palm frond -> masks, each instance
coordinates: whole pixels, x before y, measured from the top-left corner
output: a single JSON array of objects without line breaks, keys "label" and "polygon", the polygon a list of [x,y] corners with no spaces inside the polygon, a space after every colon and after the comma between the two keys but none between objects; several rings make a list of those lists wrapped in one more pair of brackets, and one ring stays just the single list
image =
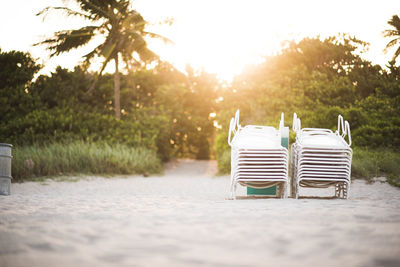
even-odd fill
[{"label": "palm frond", "polygon": [[384,30],[383,32],[383,36],[386,37],[391,37],[400,35],[400,31],[394,30]]},{"label": "palm frond", "polygon": [[125,14],[128,13],[128,12],[130,1],[124,0],[125,1],[120,1],[116,2],[114,8],[116,8],[121,14]]},{"label": "palm frond", "polygon": [[36,16],[40,16],[43,15],[44,17],[52,10],[60,10],[67,14],[67,16],[76,16],[83,17],[83,18],[91,20],[92,18],[90,15],[79,12],[66,7],[46,7],[46,8],[37,13]]},{"label": "palm frond", "polygon": [[93,15],[93,19],[97,20],[103,18],[108,19],[112,19],[112,15],[111,4],[115,4],[115,0],[104,1],[100,0],[81,0],[77,1],[79,2],[81,9]]},{"label": "palm frond", "polygon": [[393,56],[392,60],[394,61],[398,58],[396,57],[399,57],[400,53],[400,47],[398,47],[398,48]]},{"label": "palm frond", "polygon": [[122,57],[123,62],[125,62],[129,72],[131,68],[136,67],[142,66],[141,65],[141,64],[135,57],[134,59],[133,53],[131,54],[124,53],[123,52]]},{"label": "palm frond", "polygon": [[135,10],[131,10],[131,11],[127,13],[124,19],[124,27],[130,29],[135,29],[139,31],[143,31],[147,23],[141,15],[140,13],[139,13]]},{"label": "palm frond", "polygon": [[386,46],[384,50],[386,53],[387,51],[387,50],[391,48],[399,43],[400,43],[400,37],[398,38],[396,38],[390,41]]},{"label": "palm frond", "polygon": [[105,68],[112,58],[111,56],[107,58],[105,58],[105,59],[100,70],[95,76],[94,80],[90,87],[87,91],[86,94],[88,95],[92,94],[93,91],[96,85],[98,80]]},{"label": "palm frond", "polygon": [[101,68],[99,72],[99,76],[101,76],[103,71],[104,71],[105,68],[112,58],[111,56],[104,59],[106,60],[104,61]]},{"label": "palm frond", "polygon": [[[385,54],[388,50],[388,49],[400,44],[400,19],[397,15],[393,15],[391,19],[387,22],[387,23],[394,28],[383,31],[384,38],[385,37],[396,37],[387,43],[387,44],[384,50]],[[394,62],[399,55],[400,53],[400,46],[399,46],[394,54],[392,59]]]},{"label": "palm frond", "polygon": [[143,46],[147,46],[147,44],[145,40],[142,35],[138,32],[134,30],[128,30],[124,32],[124,33],[121,37],[121,45],[122,49],[127,53],[130,54],[134,52],[136,48]]},{"label": "palm frond", "polygon": [[158,55],[151,50],[146,46],[141,45],[137,45],[139,46],[135,47],[135,51],[139,56],[142,61],[146,62],[150,62],[155,60],[159,58]]},{"label": "palm frond", "polygon": [[389,25],[393,26],[396,30],[400,32],[400,19],[397,15],[393,15],[391,19],[388,22]]},{"label": "palm frond", "polygon": [[144,31],[143,33],[148,36],[152,38],[156,38],[160,39],[166,43],[170,43],[174,44],[174,42],[168,38],[158,34],[152,32],[148,32]]},{"label": "palm frond", "polygon": [[99,44],[97,47],[87,54],[83,56],[84,60],[83,62],[83,66],[86,70],[90,65],[90,61],[96,56],[100,56],[101,54],[102,47],[104,46],[104,43]]},{"label": "palm frond", "polygon": [[125,32],[125,34],[120,38],[121,42],[121,50],[122,54],[131,55],[136,52],[140,59],[146,62],[152,61],[159,58],[158,57],[153,51],[152,51],[147,47],[147,43],[143,35],[139,32],[133,30],[129,30]]},{"label": "palm frond", "polygon": [[55,56],[86,44],[91,41],[96,34],[101,34],[106,36],[105,41],[83,57],[85,66],[89,66],[92,59],[97,56],[104,57],[105,59],[102,67],[97,75],[99,77],[110,60],[120,55],[127,64],[131,62],[147,62],[159,58],[156,54],[148,48],[145,37],[156,38],[160,39],[167,43],[173,43],[170,39],[156,33],[145,31],[147,23],[139,12],[130,8],[130,0],[77,0],[81,10],[75,11],[67,7],[49,7],[42,10],[36,15],[44,15],[51,11],[57,10],[64,12],[69,16],[79,16],[94,21],[100,21],[102,25],[96,26],[89,26],[74,30],[68,30],[56,32],[53,37],[45,40],[35,45],[41,44],[46,45],[48,50],[52,51],[51,56]]},{"label": "palm frond", "polygon": [[107,58],[111,58],[115,55],[114,54],[118,52],[116,48],[117,48],[117,40],[111,36],[108,36],[105,42],[104,43],[101,47],[100,53],[103,57]]},{"label": "palm frond", "polygon": [[72,49],[77,48],[86,44],[92,39],[95,34],[95,32],[98,28],[98,26],[87,26],[77,30],[68,30],[56,32],[54,37],[45,40],[41,42],[33,45],[46,45],[48,50],[52,51],[54,52],[50,55],[51,57],[71,50]]},{"label": "palm frond", "polygon": [[93,57],[97,54],[102,55],[105,59],[100,70],[96,75],[94,80],[92,84],[86,93],[90,95],[93,91],[98,80],[107,65],[110,61],[110,60],[116,56],[118,56],[117,45],[114,39],[110,36],[108,36],[105,42],[100,45],[93,50],[93,51],[86,55],[88,58],[86,59],[89,59],[89,57]]}]

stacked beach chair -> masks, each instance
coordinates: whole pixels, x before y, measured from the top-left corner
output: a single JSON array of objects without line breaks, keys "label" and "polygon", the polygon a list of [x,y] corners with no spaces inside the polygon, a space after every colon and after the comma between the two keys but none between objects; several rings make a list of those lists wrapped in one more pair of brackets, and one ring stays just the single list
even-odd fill
[{"label": "stacked beach chair", "polygon": [[289,156],[286,148],[281,146],[281,131],[283,127],[283,113],[280,122],[280,129],[276,130],[274,127],[253,125],[249,125],[242,127],[239,122],[239,110],[235,113],[235,117],[231,119],[229,132],[228,143],[231,147],[231,198],[236,199],[236,189],[238,183],[243,186],[260,189],[277,186],[277,197],[283,198],[287,197],[288,169]]},{"label": "stacked beach chair", "polygon": [[[291,189],[292,197],[299,198],[299,187],[320,188],[335,187],[335,196],[339,198],[349,198],[351,167],[352,156],[350,126],[346,120],[343,124],[343,118],[340,114],[338,117],[338,128],[336,133],[329,129],[313,128],[301,128],[301,121],[294,112],[293,125],[293,129],[296,134],[296,141],[291,148]],[[348,142],[344,139],[347,135]]]}]

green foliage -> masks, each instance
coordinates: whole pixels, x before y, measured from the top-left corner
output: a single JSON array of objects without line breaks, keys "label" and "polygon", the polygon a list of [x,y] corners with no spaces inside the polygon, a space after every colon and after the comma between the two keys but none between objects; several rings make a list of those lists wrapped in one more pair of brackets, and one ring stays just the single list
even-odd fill
[{"label": "green foliage", "polygon": [[[398,151],[400,147],[400,68],[395,66],[393,61],[388,64],[388,71],[361,58],[356,52],[365,50],[367,44],[356,39],[343,35],[322,40],[315,38],[306,38],[298,42],[291,42],[284,48],[280,54],[267,58],[263,63],[250,67],[240,75],[235,78],[232,85],[220,93],[223,99],[217,106],[217,119],[224,129],[228,129],[228,124],[236,109],[241,109],[241,125],[256,124],[278,126],[280,112],[285,112],[286,118],[286,125],[292,126],[291,117],[294,111],[302,119],[302,127],[330,128],[335,131],[337,127],[337,117],[340,113],[350,123],[352,136],[353,146],[372,149],[385,148]],[[225,145],[226,138],[221,136],[222,144],[217,143],[217,160],[223,164],[220,169],[225,169],[223,159],[226,150]],[[368,174],[373,173],[377,168],[372,164],[367,163],[359,171]],[[292,133],[291,142],[295,141]],[[364,161],[369,162],[371,158]]]},{"label": "green foliage", "polygon": [[26,53],[18,51],[2,52],[0,48],[0,88],[4,88],[8,87],[13,88],[19,86],[23,86],[31,81],[35,73],[40,70],[40,66],[36,64],[36,63],[29,53]]},{"label": "green foliage", "polygon": [[127,121],[117,120],[111,115],[105,115],[94,113],[79,113],[64,108],[54,108],[50,110],[34,110],[26,116],[15,121],[11,124],[3,125],[2,132],[2,139],[9,143],[18,144],[27,144],[38,143],[43,144],[49,142],[71,140],[100,141],[105,141],[111,144],[118,143],[123,143],[132,146],[144,146],[156,150],[156,140],[159,130],[157,126],[162,118],[151,116],[141,120],[131,120]]},{"label": "green foliage", "polygon": [[90,85],[93,79],[92,75],[85,72],[80,67],[76,67],[73,72],[58,66],[55,71],[50,76],[44,75],[39,76],[31,85],[29,89],[30,94],[40,99],[41,101],[41,108],[45,109],[70,107],[75,109],[88,110],[86,109],[95,110],[93,109],[102,110],[107,101],[113,96],[109,91],[109,87],[107,89],[100,88],[93,97],[97,101],[92,101],[86,94],[87,89]]},{"label": "green foliage", "polygon": [[17,51],[3,52],[0,50],[0,123],[13,119],[19,116],[23,116],[36,107],[38,99],[27,93],[29,85],[35,74],[40,70],[40,66],[36,64],[34,60],[30,55],[30,54]]},{"label": "green foliage", "polygon": [[144,174],[144,175],[161,172],[162,166],[161,162],[154,151],[141,147],[134,147],[120,144],[96,143],[77,141],[70,143],[51,143],[47,145],[13,146],[13,151],[12,174],[15,181],[20,181],[24,179],[32,179],[36,177],[47,176],[55,176],[80,173],[85,174]]},{"label": "green foliage", "polygon": [[[120,120],[114,118],[112,88],[114,84],[112,75],[105,75],[100,78],[92,95],[86,93],[95,76],[78,67],[71,71],[59,67],[50,75],[41,75],[32,83],[29,76],[20,84],[10,82],[9,90],[2,90],[4,102],[3,108],[13,106],[9,102],[14,99],[24,111],[14,112],[4,112],[8,117],[0,122],[0,141],[16,145],[47,144],[55,142],[73,142],[77,140],[89,142],[105,142],[109,144],[124,144],[135,147],[145,147],[155,151],[164,161],[174,156],[192,157],[202,159],[210,158],[210,146],[214,131],[213,122],[209,115],[214,109],[215,92],[218,82],[214,76],[203,73],[194,73],[191,77],[187,77],[167,63],[160,63],[153,69],[142,69],[121,76],[122,116]],[[21,53],[27,60],[33,62],[29,55]],[[12,86],[20,86],[24,91],[15,90]],[[13,64],[14,71],[19,71],[18,65]],[[36,72],[36,66],[32,65],[31,73]],[[0,56],[10,57],[6,52]],[[13,58],[21,55],[12,53]]]},{"label": "green foliage", "polygon": [[159,140],[158,145],[165,151],[169,151],[165,154],[180,156],[193,156],[198,159],[208,159],[210,155],[210,144],[214,129],[213,122],[209,114],[214,111],[214,103],[217,81],[215,76],[204,73],[197,73],[199,74],[189,76],[188,79],[189,84],[171,84],[160,86],[155,94],[154,100],[158,111],[168,118],[169,122],[165,127],[166,132]]},{"label": "green foliage", "polygon": [[386,176],[389,183],[390,183],[396,186],[400,186],[400,154],[399,152],[388,149],[371,150],[356,148],[353,153],[352,170],[352,175],[356,177],[363,178],[371,179],[375,177],[382,176]]},{"label": "green foliage", "polygon": [[228,131],[220,131],[216,137],[216,154],[219,155],[223,154],[226,150],[230,150],[230,147],[228,143]]},{"label": "green foliage", "polygon": [[[265,62],[249,68],[235,78],[232,84],[221,84],[214,75],[203,72],[196,72],[188,67],[185,74],[176,70],[168,63],[160,62],[152,68],[146,68],[136,65],[134,70],[120,75],[121,119],[115,119],[115,98],[111,89],[114,85],[114,76],[107,74],[99,78],[95,89],[88,95],[87,90],[98,77],[77,66],[72,72],[59,67],[50,75],[42,75],[32,82],[33,75],[40,69],[29,54],[14,51],[0,54],[0,61],[4,68],[0,69],[0,141],[24,146],[37,145],[47,146],[52,143],[99,142],[115,145],[126,145],[130,147],[143,147],[156,152],[163,161],[175,157],[209,158],[214,144],[220,172],[228,172],[230,165],[229,147],[227,143],[227,133],[230,119],[239,107],[241,111],[241,125],[258,124],[278,127],[281,111],[286,115],[286,125],[290,126],[293,112],[297,113],[302,120],[302,127],[321,127],[336,130],[339,113],[351,124],[353,146],[369,150],[384,149],[399,151],[400,143],[400,69],[391,61],[386,70],[361,58],[356,52],[366,48],[366,44],[354,38],[343,35],[322,40],[318,38],[306,38],[298,42],[289,43],[279,54],[266,58]],[[383,163],[362,157],[363,164],[355,161],[355,173],[359,175],[384,172],[391,173],[388,177],[395,177],[394,163],[387,158]],[[214,125],[215,120],[221,127],[216,134]],[[292,132],[289,140],[295,141]],[[216,112],[216,117],[209,115]]]},{"label": "green foliage", "polygon": [[398,15],[393,15],[391,19],[387,22],[391,27],[392,28],[384,31],[384,36],[387,37],[392,38],[394,39],[390,40],[386,46],[386,50],[391,49],[389,48],[395,47],[396,49],[392,59],[394,62],[400,54],[400,45],[399,47],[400,41],[400,19]]},{"label": "green foliage", "polygon": [[[357,114],[356,125],[353,125],[355,140],[355,144],[360,146],[379,147],[391,147],[397,150],[400,146],[400,138],[399,134],[400,126],[400,85],[398,82],[400,75],[392,73],[384,76],[382,84],[376,89],[376,93],[365,98],[355,104],[358,110]],[[354,112],[349,115],[355,115]]]},{"label": "green foliage", "polygon": [[378,153],[374,153],[367,150],[360,149],[356,149],[353,151],[352,170],[352,176],[360,178],[372,179],[373,177],[377,177],[379,174]]},{"label": "green foliage", "polygon": [[228,139],[228,131],[220,131],[216,137],[216,143],[215,141],[216,151],[216,156],[218,167],[218,173],[221,174],[226,174],[230,172],[231,164],[231,150],[227,141]]},{"label": "green foliage", "polygon": [[218,169],[218,173],[221,174],[229,174],[231,170],[231,152],[230,150],[226,150],[224,151],[218,155],[217,159]]}]

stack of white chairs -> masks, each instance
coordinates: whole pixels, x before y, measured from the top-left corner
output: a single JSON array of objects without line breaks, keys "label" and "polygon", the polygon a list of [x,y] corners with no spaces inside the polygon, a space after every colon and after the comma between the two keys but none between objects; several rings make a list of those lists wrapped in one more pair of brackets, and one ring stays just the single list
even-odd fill
[{"label": "stack of white chairs", "polygon": [[[291,183],[291,187],[292,197],[299,198],[299,187],[320,188],[327,188],[335,185],[335,197],[348,199],[350,187],[351,167],[352,156],[350,126],[346,120],[343,124],[343,118],[340,114],[338,117],[338,127],[336,133],[329,129],[313,128],[301,128],[301,121],[294,112],[293,125],[293,130],[296,134],[296,141],[291,148],[291,172],[292,176]],[[347,135],[348,142],[344,139]]]},{"label": "stack of white chairs", "polygon": [[237,110],[235,117],[231,119],[228,139],[228,143],[231,147],[231,198],[235,200],[237,184],[244,186],[255,188],[267,188],[277,185],[277,197],[287,198],[288,168],[289,157],[287,148],[281,146],[281,131],[283,127],[283,112],[280,123],[280,129],[276,131],[275,127],[250,125],[243,127],[239,124],[239,110]]}]

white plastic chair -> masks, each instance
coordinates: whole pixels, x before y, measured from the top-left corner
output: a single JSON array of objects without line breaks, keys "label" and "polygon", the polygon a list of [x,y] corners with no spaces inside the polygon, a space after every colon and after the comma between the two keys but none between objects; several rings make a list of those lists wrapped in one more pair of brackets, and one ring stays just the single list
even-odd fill
[{"label": "white plastic chair", "polygon": [[[299,198],[299,187],[325,188],[331,186],[335,186],[335,197],[348,198],[350,187],[352,154],[351,143],[350,125],[346,120],[345,122],[340,114],[338,117],[338,128],[335,133],[331,129],[311,128],[305,128],[301,129],[301,121],[294,112],[293,121],[293,129],[296,133],[296,141],[291,148],[291,191],[294,198]],[[347,135],[348,143],[345,139]]]},{"label": "white plastic chair", "polygon": [[[228,139],[228,143],[231,147],[231,198],[235,199],[237,184],[254,188],[266,188],[277,185],[280,191],[277,195],[282,198],[287,197],[288,169],[288,150],[281,146],[281,135],[279,130],[269,126],[249,125],[242,127],[239,122],[239,110],[236,111],[235,117],[231,119]],[[283,128],[283,114],[281,115],[280,128]]]}]

